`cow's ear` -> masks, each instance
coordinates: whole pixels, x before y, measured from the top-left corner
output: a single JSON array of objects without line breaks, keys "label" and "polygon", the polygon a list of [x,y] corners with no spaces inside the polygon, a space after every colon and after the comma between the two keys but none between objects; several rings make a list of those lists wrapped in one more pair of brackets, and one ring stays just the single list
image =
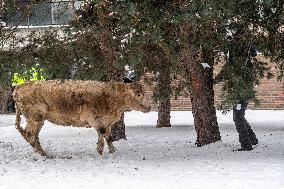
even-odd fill
[{"label": "cow's ear", "polygon": [[133,80],[127,77],[124,77],[123,80],[124,83],[133,83]]}]

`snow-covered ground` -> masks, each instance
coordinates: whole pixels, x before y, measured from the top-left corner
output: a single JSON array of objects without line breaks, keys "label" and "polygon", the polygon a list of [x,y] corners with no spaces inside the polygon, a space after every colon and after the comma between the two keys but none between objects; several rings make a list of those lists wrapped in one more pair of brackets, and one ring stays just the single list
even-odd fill
[{"label": "snow-covered ground", "polygon": [[95,149],[97,137],[93,129],[54,126],[47,121],[40,134],[41,144],[48,154],[53,156],[53,159],[42,158],[35,154],[30,146],[23,139],[13,126],[15,115],[0,115],[0,189],[43,188],[76,189],[74,188],[135,189],[147,188],[152,189],[194,189],[198,188],[223,189],[284,189],[284,111],[253,111],[249,110],[246,115],[260,142],[252,152],[232,152],[238,147],[238,136],[232,121],[232,114],[224,115],[218,114],[218,120],[223,141],[202,147],[196,147],[194,144],[196,136],[193,126],[193,120],[191,112],[172,112],[172,128],[162,128],[158,129],[154,127],[157,117],[156,111],[146,114],[135,112],[129,112],[126,116],[127,133],[128,139],[114,143],[118,150],[113,154],[108,154],[106,148],[103,156],[98,155]]}]

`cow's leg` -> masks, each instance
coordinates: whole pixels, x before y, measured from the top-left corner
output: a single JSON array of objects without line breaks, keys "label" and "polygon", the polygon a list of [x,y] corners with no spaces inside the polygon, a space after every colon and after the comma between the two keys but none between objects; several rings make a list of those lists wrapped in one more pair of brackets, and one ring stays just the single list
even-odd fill
[{"label": "cow's leg", "polygon": [[100,128],[104,128],[100,126],[103,124],[101,123],[100,119],[95,119],[95,117],[92,111],[83,111],[80,116],[80,120],[83,122],[85,122],[86,121],[90,127],[94,127],[97,131],[98,137],[97,148],[97,152],[102,155],[104,147],[104,139],[103,135],[105,132],[105,130]]},{"label": "cow's leg", "polygon": [[34,149],[36,153],[38,153],[43,156],[46,156],[46,154],[42,148],[39,141],[39,137],[38,136],[41,129],[43,125],[43,121],[38,121],[31,119],[27,119],[27,125],[25,129],[25,134],[26,134],[25,138],[30,144]]},{"label": "cow's leg", "polygon": [[105,135],[104,136],[106,141],[108,145],[109,151],[109,153],[112,153],[116,151],[116,149],[110,140],[109,141],[111,134],[111,126],[108,126],[106,129]]},{"label": "cow's leg", "polygon": [[97,129],[98,137],[97,148],[97,152],[101,155],[102,155],[104,147],[104,140],[103,133],[101,133],[100,129]]},{"label": "cow's leg", "polygon": [[116,151],[116,149],[112,143],[112,142],[107,141],[108,146],[109,150],[109,153],[112,153]]}]

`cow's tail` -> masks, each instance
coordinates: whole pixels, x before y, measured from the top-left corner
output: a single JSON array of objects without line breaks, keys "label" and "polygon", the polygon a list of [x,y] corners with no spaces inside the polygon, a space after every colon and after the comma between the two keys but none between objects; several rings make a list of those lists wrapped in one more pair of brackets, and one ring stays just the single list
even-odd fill
[{"label": "cow's tail", "polygon": [[20,114],[20,110],[17,105],[18,104],[15,104],[16,114],[16,123],[15,124],[16,128],[21,134],[24,138],[26,137],[24,129],[20,126],[21,117],[20,116],[21,112]]}]

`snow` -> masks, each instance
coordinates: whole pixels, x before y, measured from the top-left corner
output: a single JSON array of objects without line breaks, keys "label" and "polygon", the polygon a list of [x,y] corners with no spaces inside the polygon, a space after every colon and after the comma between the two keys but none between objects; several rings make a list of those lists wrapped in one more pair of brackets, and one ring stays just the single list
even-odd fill
[{"label": "snow", "polygon": [[[196,139],[191,112],[172,112],[172,128],[154,128],[158,112],[152,112],[145,114],[133,111],[126,113],[125,120],[128,139],[115,142],[117,150],[114,154],[109,154],[106,148],[103,156],[98,155],[95,149],[97,137],[93,129],[56,126],[46,121],[40,135],[41,144],[48,154],[53,156],[53,159],[43,158],[34,153],[32,149],[14,127],[15,115],[0,115],[0,189],[24,189],[33,187],[42,189],[49,188],[71,189],[80,188],[97,188],[102,187],[106,189],[114,188],[133,189],[159,188],[166,189],[201,189],[206,188],[217,189],[283,189],[284,183],[284,111],[248,110],[246,116],[260,141],[253,151],[246,152],[232,151],[239,146],[238,137],[232,118],[232,113],[225,115],[218,112],[218,121],[222,137],[222,141],[202,147],[196,147],[194,143]],[[21,125],[25,125],[24,118]]]},{"label": "snow", "polygon": [[242,106],[241,104],[237,104],[236,110],[241,110]]},{"label": "snow", "polygon": [[208,63],[201,63],[201,65],[202,65],[204,69],[209,68],[211,68]]},{"label": "snow", "polygon": [[197,13],[195,14],[198,19],[201,19],[201,16]]}]

